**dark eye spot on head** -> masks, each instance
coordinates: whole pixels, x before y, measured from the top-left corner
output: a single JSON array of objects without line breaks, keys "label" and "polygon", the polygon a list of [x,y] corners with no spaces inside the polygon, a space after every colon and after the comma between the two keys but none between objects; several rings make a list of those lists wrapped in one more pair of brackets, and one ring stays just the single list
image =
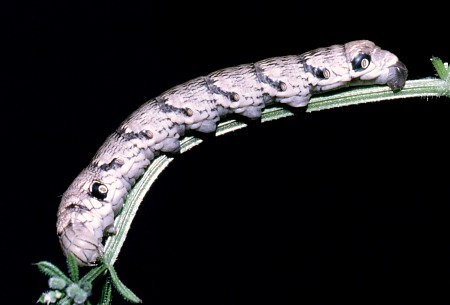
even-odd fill
[{"label": "dark eye spot on head", "polygon": [[357,72],[365,70],[370,64],[371,60],[371,56],[367,54],[363,53],[358,53],[352,61],[352,69]]},{"label": "dark eye spot on head", "polygon": [[108,191],[108,190],[107,186],[100,182],[101,181],[94,180],[91,185],[90,190],[91,195],[96,198],[100,200],[102,200],[106,198]]}]

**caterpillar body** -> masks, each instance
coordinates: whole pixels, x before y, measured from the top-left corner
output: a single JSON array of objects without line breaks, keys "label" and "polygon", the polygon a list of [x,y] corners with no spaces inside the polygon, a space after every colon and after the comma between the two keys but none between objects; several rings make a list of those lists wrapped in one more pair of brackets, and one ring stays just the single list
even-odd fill
[{"label": "caterpillar body", "polygon": [[343,44],[320,48],[298,55],[291,55],[271,58],[252,63],[222,69],[186,82],[170,89],[145,103],[124,120],[118,128],[110,135],[98,150],[89,164],[81,172],[63,194],[57,213],[57,234],[64,254],[73,253],[80,266],[92,266],[103,253],[102,243],[105,236],[115,233],[114,219],[120,212],[126,196],[137,180],[155,157],[161,153],[178,151],[181,137],[190,130],[206,133],[214,132],[220,119],[232,113],[252,119],[260,118],[263,108],[272,103],[281,103],[294,107],[303,107],[307,105],[312,95],[350,86],[386,84],[395,92],[403,89],[408,73],[406,66],[392,53],[377,46],[373,42],[366,40],[357,40]]}]

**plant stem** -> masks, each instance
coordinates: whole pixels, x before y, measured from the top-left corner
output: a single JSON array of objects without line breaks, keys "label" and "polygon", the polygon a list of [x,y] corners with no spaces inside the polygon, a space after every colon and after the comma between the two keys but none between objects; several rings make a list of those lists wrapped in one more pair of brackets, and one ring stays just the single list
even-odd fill
[{"label": "plant stem", "polygon": [[[445,80],[434,78],[411,80],[407,81],[404,88],[400,92],[394,93],[386,86],[356,87],[340,92],[326,94],[311,98],[309,105],[307,107],[306,112],[310,112],[339,107],[359,104],[364,103],[405,98],[422,97],[426,98],[431,97],[450,97],[450,90],[449,79]],[[163,171],[174,158],[166,155],[163,155],[153,160],[143,176],[133,188],[129,194],[120,215],[115,219],[115,225],[118,233],[114,236],[109,237],[105,245],[105,253],[104,258],[105,262],[111,266],[114,264],[126,238],[132,222],[141,202],[153,183],[161,172]],[[265,122],[293,115],[293,113],[286,109],[281,107],[272,107],[267,109],[263,112],[261,120]],[[247,126],[245,123],[234,120],[229,120],[219,124],[216,133],[217,136],[222,135]],[[184,138],[181,142],[181,154],[202,142],[202,140],[194,137],[189,136]]]}]

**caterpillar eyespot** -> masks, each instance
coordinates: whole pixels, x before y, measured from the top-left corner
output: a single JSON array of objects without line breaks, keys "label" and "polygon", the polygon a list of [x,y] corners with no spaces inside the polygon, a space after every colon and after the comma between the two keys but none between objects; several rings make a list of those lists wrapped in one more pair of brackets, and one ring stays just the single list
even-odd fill
[{"label": "caterpillar eyespot", "polygon": [[280,82],[278,86],[280,92],[281,91],[285,91],[287,90],[287,86],[286,83],[282,82]]},{"label": "caterpillar eyespot", "polygon": [[239,94],[235,93],[231,94],[231,100],[235,102],[239,101],[240,98]]},{"label": "caterpillar eyespot", "polygon": [[106,185],[99,181],[93,181],[90,188],[92,196],[100,200],[102,200],[106,198],[108,191],[108,189]]},{"label": "caterpillar eyespot", "polygon": [[399,91],[404,87],[408,73],[407,68],[394,54],[377,46],[373,42],[366,40],[356,40],[344,44],[320,48],[298,55],[292,55],[270,58],[256,62],[222,69],[186,82],[170,89],[145,103],[124,120],[116,131],[109,136],[90,162],[80,173],[64,193],[58,209],[56,228],[64,255],[74,254],[80,266],[92,266],[103,253],[103,238],[115,232],[114,219],[120,212],[125,198],[130,190],[158,153],[165,152],[176,152],[180,146],[180,139],[189,130],[206,133],[214,132],[219,120],[233,113],[251,119],[260,118],[263,108],[274,103],[281,103],[293,107],[302,107],[307,106],[312,95],[355,85],[387,84],[393,91]]},{"label": "caterpillar eyespot", "polygon": [[352,62],[352,66],[353,70],[357,71],[361,71],[366,69],[369,67],[371,59],[370,55],[361,53],[363,54],[358,54]]},{"label": "caterpillar eyespot", "polygon": [[331,74],[331,72],[327,69],[322,67],[318,67],[320,68],[315,69],[315,74],[317,78],[326,79],[330,78]]}]

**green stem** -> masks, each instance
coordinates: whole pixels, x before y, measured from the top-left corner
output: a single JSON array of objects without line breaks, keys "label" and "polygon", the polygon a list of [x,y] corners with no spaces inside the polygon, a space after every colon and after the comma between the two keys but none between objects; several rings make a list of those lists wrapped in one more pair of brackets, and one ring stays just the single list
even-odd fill
[{"label": "green stem", "polygon": [[[425,97],[450,97],[450,86],[448,80],[429,78],[430,79],[411,80],[406,82],[404,89],[394,94],[387,86],[359,87],[349,89],[345,91],[332,93],[318,96],[311,99],[306,111],[310,112],[339,107],[371,102],[397,99],[402,98]],[[161,172],[174,158],[164,155],[153,160],[153,161],[142,177],[129,193],[122,212],[116,219],[115,224],[117,230],[117,234],[108,238],[105,247],[105,253],[104,258],[106,263],[112,266],[115,262],[125,240],[134,217],[145,195],[149,190],[151,186]],[[264,111],[262,117],[262,122],[265,122],[293,115],[289,110],[279,107],[271,107]],[[245,123],[234,120],[229,120],[219,124],[217,130],[216,135],[222,135],[247,126]],[[181,154],[202,142],[202,140],[194,137],[185,137],[181,142]]]}]

